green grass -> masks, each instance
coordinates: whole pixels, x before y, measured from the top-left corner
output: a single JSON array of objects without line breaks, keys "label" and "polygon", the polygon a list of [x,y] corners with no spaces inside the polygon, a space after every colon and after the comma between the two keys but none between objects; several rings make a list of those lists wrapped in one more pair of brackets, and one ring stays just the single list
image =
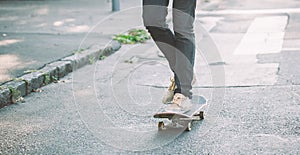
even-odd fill
[{"label": "green grass", "polygon": [[24,81],[24,78],[14,78],[11,80],[19,82],[21,81]]},{"label": "green grass", "polygon": [[143,43],[147,40],[150,39],[150,36],[148,32],[144,30],[138,29],[133,29],[129,31],[127,32],[129,33],[123,34],[119,34],[114,36],[113,40],[119,41],[121,43],[126,44],[130,44]]},{"label": "green grass", "polygon": [[96,61],[95,57],[91,56],[87,59],[89,60],[89,64],[94,64]]},{"label": "green grass", "polygon": [[24,74],[36,72],[39,70],[27,70],[23,72],[25,73]]},{"label": "green grass", "polygon": [[0,90],[3,90],[7,88],[3,86],[0,86]]},{"label": "green grass", "polygon": [[44,77],[44,84],[47,85],[51,83],[51,79],[50,74],[45,74],[43,75]]},{"label": "green grass", "polygon": [[79,49],[73,50],[72,54],[73,53],[74,54],[78,54],[82,53],[85,49],[81,48]]},{"label": "green grass", "polygon": [[99,58],[99,60],[104,60],[106,57],[107,56],[101,55]]},{"label": "green grass", "polygon": [[18,102],[18,101],[21,97],[21,92],[18,90],[12,87],[8,87],[11,93],[12,101],[14,103]]}]

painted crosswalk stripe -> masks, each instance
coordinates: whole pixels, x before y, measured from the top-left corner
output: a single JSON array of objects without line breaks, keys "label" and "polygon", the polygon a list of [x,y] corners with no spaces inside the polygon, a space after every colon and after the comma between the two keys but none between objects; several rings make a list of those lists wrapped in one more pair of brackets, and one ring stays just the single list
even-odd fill
[{"label": "painted crosswalk stripe", "polygon": [[248,29],[246,34],[244,36],[234,52],[234,55],[253,55],[271,53],[277,53],[281,52],[285,32],[285,28],[287,24],[288,20],[288,16],[268,16],[266,17],[258,17],[253,21]]},{"label": "painted crosswalk stripe", "polygon": [[300,13],[300,8],[283,8],[281,9],[264,9],[246,10],[236,10],[234,9],[230,10],[226,10],[208,11],[197,11],[197,15],[210,15],[214,16],[219,15],[236,15],[234,14],[240,15],[247,14],[245,15],[252,14],[277,14],[294,13]]}]

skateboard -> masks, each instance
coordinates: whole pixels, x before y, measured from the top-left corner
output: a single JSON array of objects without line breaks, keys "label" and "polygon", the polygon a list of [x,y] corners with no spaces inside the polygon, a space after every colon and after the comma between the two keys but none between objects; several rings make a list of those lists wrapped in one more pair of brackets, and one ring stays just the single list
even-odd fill
[{"label": "skateboard", "polygon": [[161,111],[153,115],[155,116],[152,117],[157,118],[162,118],[167,119],[171,121],[171,123],[166,125],[165,124],[162,120],[158,124],[158,130],[160,131],[166,129],[167,126],[176,127],[180,126],[181,127],[185,127],[186,129],[186,131],[190,131],[192,127],[192,122],[195,121],[199,121],[204,119],[204,112],[203,110],[204,108],[207,104],[207,102],[205,98],[201,96],[193,96],[192,101],[193,106],[187,111],[183,112],[172,112],[164,110]]}]

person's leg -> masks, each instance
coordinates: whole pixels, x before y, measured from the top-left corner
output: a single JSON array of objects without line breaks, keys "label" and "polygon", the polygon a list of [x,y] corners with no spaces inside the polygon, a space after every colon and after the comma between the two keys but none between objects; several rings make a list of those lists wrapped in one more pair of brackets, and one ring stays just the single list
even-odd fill
[{"label": "person's leg", "polygon": [[167,24],[166,21],[166,17],[168,13],[168,10],[169,0],[143,0],[143,21],[146,28],[148,30],[156,44],[165,56],[169,63],[171,70],[174,70],[175,64],[175,54],[174,50],[175,44],[175,37],[171,30],[169,29]]},{"label": "person's leg", "polygon": [[196,4],[196,0],[174,0],[173,5],[173,19],[175,35],[175,47],[181,52],[176,52],[175,73],[175,82],[177,86],[175,93],[180,93],[189,98],[192,96],[192,91],[191,93],[192,85],[191,85],[193,78],[193,71],[195,56],[195,42],[194,27],[194,23]]},{"label": "person's leg", "polygon": [[[169,28],[166,22],[166,17],[168,13],[168,10],[169,0],[143,0],[143,21],[146,28],[151,35],[156,44],[164,55],[168,61],[170,69],[174,72],[175,68],[176,57],[175,50],[176,52],[175,45],[175,36],[171,30]],[[176,87],[175,83],[172,77],[171,78],[171,83],[166,94],[163,96],[162,101],[164,103],[168,103],[172,101],[174,95],[174,91]]]}]

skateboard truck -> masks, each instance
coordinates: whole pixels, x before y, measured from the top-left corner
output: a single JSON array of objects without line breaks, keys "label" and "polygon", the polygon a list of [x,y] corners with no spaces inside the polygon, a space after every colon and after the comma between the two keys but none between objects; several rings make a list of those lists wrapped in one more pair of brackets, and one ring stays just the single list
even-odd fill
[{"label": "skateboard truck", "polygon": [[193,96],[192,101],[193,104],[189,111],[183,112],[172,112],[165,110],[162,111],[155,114],[154,113],[154,118],[162,118],[167,119],[171,121],[172,122],[166,125],[165,124],[162,120],[158,124],[158,130],[160,131],[165,129],[168,127],[178,127],[179,124],[182,127],[186,127],[186,131],[190,131],[192,127],[192,122],[195,121],[199,121],[203,119],[204,119],[204,113],[203,108],[207,105],[206,101],[207,102],[205,98],[201,96]]},{"label": "skateboard truck", "polygon": [[158,124],[158,130],[160,131],[165,130],[167,126],[176,128],[179,124],[182,127],[186,127],[185,131],[191,131],[192,127],[192,121],[200,121],[204,119],[204,113],[205,112],[201,111],[199,113],[194,115],[191,117],[183,118],[185,117],[173,118],[168,118],[171,122],[170,124],[164,125],[166,124],[162,121],[161,120]]}]

